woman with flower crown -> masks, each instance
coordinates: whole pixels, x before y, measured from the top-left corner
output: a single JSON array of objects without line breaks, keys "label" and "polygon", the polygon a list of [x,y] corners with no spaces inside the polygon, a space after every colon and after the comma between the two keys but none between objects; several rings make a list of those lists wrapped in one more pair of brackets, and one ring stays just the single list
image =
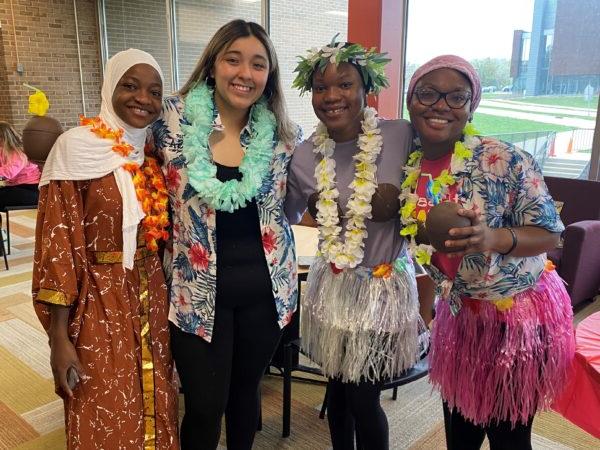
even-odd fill
[{"label": "woman with flower crown", "polygon": [[289,322],[297,303],[297,275],[292,231],[283,211],[288,166],[295,144],[297,131],[286,115],[277,59],[273,45],[263,28],[255,23],[236,19],[220,28],[211,39],[190,78],[178,94],[164,101],[164,116],[154,127],[157,150],[163,157],[172,210],[173,246],[166,251],[165,266],[170,286],[171,306],[169,315],[174,356],[185,399],[185,413],[181,428],[182,449],[215,449],[219,442],[222,416],[225,412],[227,448],[232,449],[250,449],[257,429],[259,414],[259,383],[280,339],[282,327]]},{"label": "woman with flower crown", "polygon": [[67,449],[179,449],[177,430],[177,392],[169,343],[167,290],[160,259],[157,253],[158,242],[168,237],[167,193],[158,161],[144,154],[148,126],[160,115],[163,83],[161,70],[154,57],[140,50],[130,49],[116,54],[107,62],[101,94],[101,109],[98,117],[81,119],[82,125],[67,131],[58,138],[47,160],[42,174],[36,231],[33,277],[33,297],[36,313],[50,337],[50,360],[57,393],[64,399]]},{"label": "woman with flower crown", "polygon": [[291,164],[286,209],[289,219],[297,223],[306,209],[319,225],[319,254],[310,269],[307,291],[302,300],[301,319],[302,346],[308,355],[319,364],[328,379],[328,420],[334,449],[354,449],[354,431],[358,433],[365,448],[386,449],[390,446],[387,419],[380,403],[380,393],[384,382],[397,376],[416,362],[420,353],[419,331],[424,328],[420,319],[414,268],[404,239],[400,235],[399,199],[400,185],[412,138],[410,124],[403,120],[380,120],[375,110],[366,106],[366,95],[377,93],[388,84],[383,69],[388,60],[381,54],[353,43],[334,42],[320,49],[314,49],[299,63],[294,84],[301,92],[312,91],[312,106],[320,121],[314,134],[297,149]]},{"label": "woman with flower crown", "polygon": [[[408,111],[420,142],[409,158],[406,178],[402,186],[402,234],[409,238],[413,255],[426,269],[437,285],[438,300],[430,354],[430,379],[442,395],[448,449],[478,449],[487,435],[491,448],[531,449],[531,422],[536,412],[549,406],[562,387],[574,352],[571,303],[562,282],[544,253],[555,246],[564,227],[557,214],[539,168],[531,156],[515,146],[491,138],[478,136],[470,122],[481,97],[481,86],[477,71],[459,56],[443,55],[430,60],[414,73],[407,92]],[[458,213],[470,220],[471,226],[449,230],[451,238],[444,243],[453,253],[441,253],[420,239],[418,231],[432,206],[443,201],[459,203]]]}]

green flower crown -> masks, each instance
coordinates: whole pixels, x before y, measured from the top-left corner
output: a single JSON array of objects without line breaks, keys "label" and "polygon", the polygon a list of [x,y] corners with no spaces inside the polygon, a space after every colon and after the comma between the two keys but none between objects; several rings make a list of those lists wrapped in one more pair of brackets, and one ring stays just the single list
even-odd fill
[{"label": "green flower crown", "polygon": [[336,65],[345,62],[353,64],[359,71],[368,94],[378,94],[381,89],[390,86],[383,67],[391,60],[385,57],[386,53],[378,53],[374,47],[368,50],[359,44],[340,42],[336,42],[337,33],[329,44],[320,49],[314,48],[308,51],[306,57],[298,56],[299,62],[294,72],[298,73],[293,82],[292,87],[300,89],[300,95],[312,90],[312,78],[314,71],[318,69],[323,73],[327,65],[331,63]]}]

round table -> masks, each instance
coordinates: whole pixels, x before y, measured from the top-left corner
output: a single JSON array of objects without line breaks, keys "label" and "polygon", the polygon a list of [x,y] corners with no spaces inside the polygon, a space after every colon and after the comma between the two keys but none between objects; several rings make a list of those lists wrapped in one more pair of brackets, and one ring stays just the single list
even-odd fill
[{"label": "round table", "polygon": [[555,402],[553,409],[575,424],[594,436],[600,439],[600,312],[596,312],[585,319],[576,327],[576,350],[575,359],[568,378],[568,382],[563,393]]}]

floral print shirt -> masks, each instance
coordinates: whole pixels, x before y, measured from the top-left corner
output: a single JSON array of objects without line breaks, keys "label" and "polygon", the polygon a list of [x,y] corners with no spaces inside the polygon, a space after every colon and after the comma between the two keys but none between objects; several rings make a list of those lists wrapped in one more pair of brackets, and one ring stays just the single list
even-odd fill
[{"label": "floral print shirt", "polygon": [[[463,171],[456,173],[458,187],[457,192],[458,200],[465,208],[478,207],[490,228],[533,226],[540,227],[554,233],[561,233],[564,228],[545,183],[540,169],[531,155],[513,145],[491,138],[482,137],[478,146],[474,149],[473,156],[466,164]],[[494,252],[467,254],[462,259],[455,280],[450,280],[434,266],[426,266],[427,270],[438,286],[439,292],[443,297],[452,300],[462,297],[484,300],[498,300],[515,295],[535,285],[545,267],[546,254],[529,257],[504,256]]]},{"label": "floral print shirt", "polygon": [[[195,334],[210,342],[214,326],[216,290],[216,212],[203,202],[188,181],[186,161],[183,155],[183,136],[180,124],[189,124],[184,115],[184,100],[177,95],[164,99],[162,116],[152,125],[156,149],[163,160],[163,168],[169,193],[173,237],[172,244],[165,251],[164,266],[170,293],[170,308],[169,319],[183,331]],[[288,324],[297,305],[297,271],[294,241],[291,228],[283,211],[283,201],[285,197],[288,166],[295,146],[277,142],[274,149],[269,175],[265,178],[256,198],[263,247],[272,282],[272,289],[280,327]],[[247,146],[251,135],[250,127],[246,126],[239,137],[243,147]],[[215,107],[213,129],[220,129],[219,117]]]}]

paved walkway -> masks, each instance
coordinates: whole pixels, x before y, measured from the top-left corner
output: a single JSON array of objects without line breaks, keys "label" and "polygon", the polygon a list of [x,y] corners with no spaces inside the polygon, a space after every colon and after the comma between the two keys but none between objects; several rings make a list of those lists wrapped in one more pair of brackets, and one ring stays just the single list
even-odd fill
[{"label": "paved walkway", "polygon": [[481,101],[481,106],[508,109],[517,109],[522,111],[535,112],[539,112],[548,114],[565,115],[577,116],[593,120],[596,116],[596,110],[594,109],[573,107],[568,107],[527,103],[507,100],[493,99],[485,99]]},{"label": "paved walkway", "polygon": [[583,129],[594,129],[595,125],[595,120],[590,120],[567,117],[558,117],[542,114],[532,113],[534,112],[507,110],[496,108],[485,107],[484,102],[482,102],[482,106],[478,107],[476,111],[480,113],[497,116],[508,117],[558,125],[568,126]]}]

